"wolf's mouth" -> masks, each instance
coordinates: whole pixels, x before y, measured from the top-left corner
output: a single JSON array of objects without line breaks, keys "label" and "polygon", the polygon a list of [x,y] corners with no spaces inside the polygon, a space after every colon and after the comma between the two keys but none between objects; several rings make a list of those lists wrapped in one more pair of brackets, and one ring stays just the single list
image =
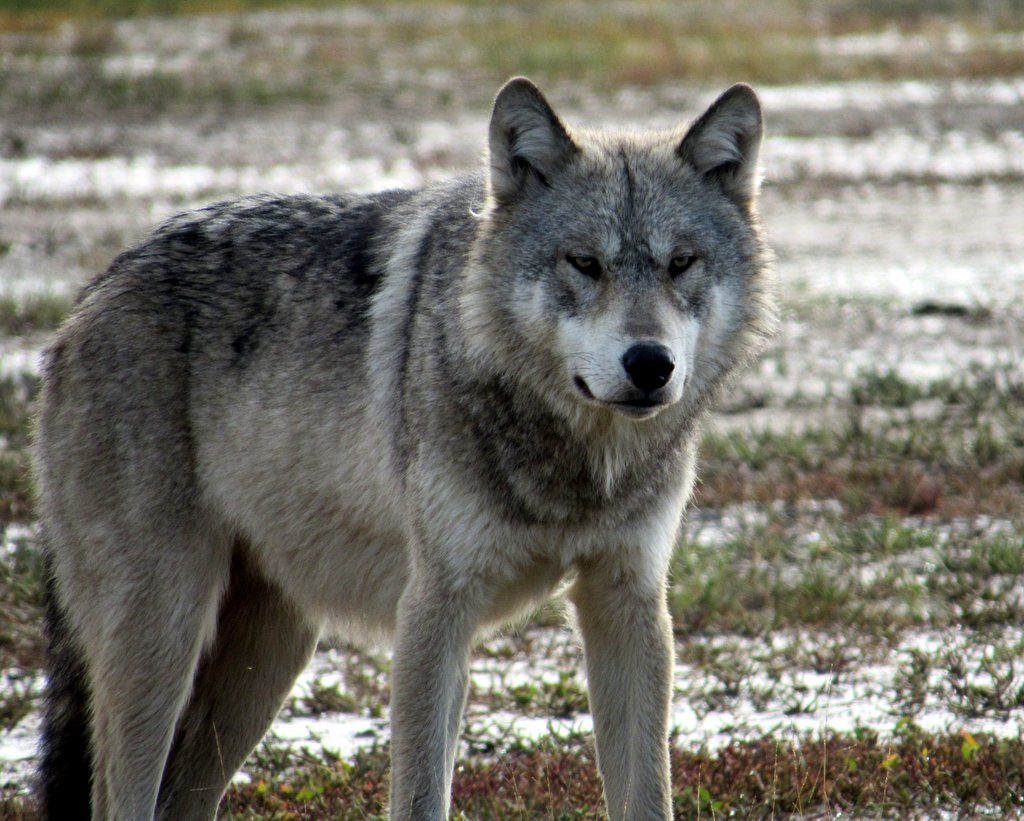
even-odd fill
[{"label": "wolf's mouth", "polygon": [[648,409],[661,406],[664,402],[648,397],[626,400],[613,403],[619,406],[640,409]]},{"label": "wolf's mouth", "polygon": [[614,407],[617,412],[631,418],[639,420],[653,417],[669,403],[646,396],[642,397],[608,403],[610,407]]},{"label": "wolf's mouth", "polygon": [[574,383],[577,388],[584,397],[591,400],[595,400],[596,398],[590,390],[586,382],[581,376],[578,375],[574,377]]},{"label": "wolf's mouth", "polygon": [[585,398],[615,408],[629,416],[646,417],[651,410],[662,407],[667,404],[664,400],[657,399],[649,395],[636,397],[618,401],[603,401],[596,398],[583,378],[578,375],[573,377],[573,383],[581,395]]}]

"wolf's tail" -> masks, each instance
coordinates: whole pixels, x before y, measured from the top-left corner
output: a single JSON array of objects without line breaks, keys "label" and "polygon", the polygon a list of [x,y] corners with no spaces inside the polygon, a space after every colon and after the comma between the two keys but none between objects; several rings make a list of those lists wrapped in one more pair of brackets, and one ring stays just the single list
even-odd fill
[{"label": "wolf's tail", "polygon": [[90,819],[91,766],[89,714],[89,695],[84,658],[70,631],[65,614],[58,600],[51,559],[47,554],[44,561],[46,613],[45,620],[48,643],[47,680],[43,717],[38,792],[42,819]]}]

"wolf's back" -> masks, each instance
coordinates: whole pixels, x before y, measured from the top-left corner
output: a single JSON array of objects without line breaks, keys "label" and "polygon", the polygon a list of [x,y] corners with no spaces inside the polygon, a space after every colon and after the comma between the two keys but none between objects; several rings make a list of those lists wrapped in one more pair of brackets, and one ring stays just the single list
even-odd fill
[{"label": "wolf's back", "polygon": [[376,248],[392,208],[409,198],[409,192],[389,192],[367,197],[254,197],[172,217],[136,247],[124,253],[83,289],[73,312],[44,357],[44,382],[36,440],[36,466],[46,568],[48,679],[42,734],[39,791],[44,818],[89,817],[91,771],[89,706],[91,690],[87,659],[98,656],[95,628],[119,602],[95,598],[91,576],[148,559],[91,538],[95,522],[114,510],[137,522],[160,515],[152,500],[173,500],[183,507],[197,503],[195,419],[198,404],[230,397],[231,387],[320,340],[355,361],[363,350],[368,307],[381,278]]}]

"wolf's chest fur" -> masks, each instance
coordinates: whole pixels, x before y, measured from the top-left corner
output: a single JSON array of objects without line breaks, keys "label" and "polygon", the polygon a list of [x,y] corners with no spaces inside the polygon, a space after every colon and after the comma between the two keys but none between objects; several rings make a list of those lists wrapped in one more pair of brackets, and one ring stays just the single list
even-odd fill
[{"label": "wolf's chest fur", "polygon": [[489,496],[495,511],[515,522],[569,526],[618,523],[636,515],[640,507],[678,474],[687,454],[686,420],[668,420],[648,431],[631,430],[630,423],[609,419],[604,429],[579,429],[545,408],[538,397],[520,393],[497,378],[486,381],[469,381],[459,385],[460,400],[456,412],[442,422],[450,435],[453,463],[472,473]]}]

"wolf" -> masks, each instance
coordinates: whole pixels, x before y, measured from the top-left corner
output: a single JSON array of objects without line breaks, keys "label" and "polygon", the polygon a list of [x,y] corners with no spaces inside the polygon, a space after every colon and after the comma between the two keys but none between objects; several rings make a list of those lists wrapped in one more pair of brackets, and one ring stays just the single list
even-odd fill
[{"label": "wolf", "polygon": [[398,820],[446,817],[473,642],[564,588],[581,635],[604,794],[611,819],[671,817],[668,735],[674,649],[666,586],[670,555],[693,483],[699,425],[727,380],[765,344],[775,324],[776,296],[770,255],[757,213],[762,110],[750,86],[734,85],[688,128],[643,134],[570,129],[529,79],[515,77],[500,90],[493,105],[483,170],[424,188],[364,195],[254,196],[175,216],[88,284],[45,356],[36,458],[48,604],[49,668],[41,755],[40,802],[48,818],[211,818],[232,775],[264,734],[325,630],[350,640],[392,641],[390,816]]}]

